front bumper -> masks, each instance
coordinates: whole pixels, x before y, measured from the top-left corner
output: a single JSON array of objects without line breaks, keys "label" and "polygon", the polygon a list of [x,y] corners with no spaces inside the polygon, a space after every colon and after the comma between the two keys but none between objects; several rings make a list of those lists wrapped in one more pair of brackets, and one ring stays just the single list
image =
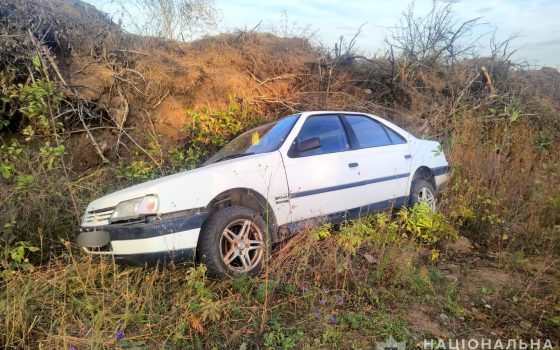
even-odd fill
[{"label": "front bumper", "polygon": [[153,261],[190,260],[194,259],[200,229],[207,216],[207,212],[195,211],[188,211],[181,214],[173,214],[158,218],[151,218],[145,221],[128,223],[118,223],[94,227],[81,226],[77,241],[87,253],[99,255],[113,255],[116,261],[124,263],[139,264],[149,263]]}]

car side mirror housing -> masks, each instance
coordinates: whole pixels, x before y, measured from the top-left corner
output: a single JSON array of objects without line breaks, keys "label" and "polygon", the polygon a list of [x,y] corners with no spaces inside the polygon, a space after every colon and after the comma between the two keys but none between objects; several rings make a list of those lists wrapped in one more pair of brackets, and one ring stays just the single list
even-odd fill
[{"label": "car side mirror housing", "polygon": [[298,154],[304,152],[316,149],[321,147],[321,145],[319,137],[314,137],[312,138],[306,139],[299,142],[297,149],[298,150]]}]

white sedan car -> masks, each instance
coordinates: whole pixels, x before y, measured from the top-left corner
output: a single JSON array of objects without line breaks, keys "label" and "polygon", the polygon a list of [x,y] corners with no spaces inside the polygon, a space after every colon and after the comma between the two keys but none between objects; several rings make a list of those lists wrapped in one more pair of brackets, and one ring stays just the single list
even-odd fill
[{"label": "white sedan car", "polygon": [[418,139],[390,122],[373,115],[355,112],[316,111],[295,114],[248,131],[236,138],[197,169],[180,173],[144,183],[99,198],[87,206],[77,241],[87,253],[113,255],[116,261],[131,263],[191,259],[206,264],[213,275],[220,276],[240,273],[257,274],[272,244],[296,233],[306,226],[326,221],[337,222],[385,209],[422,202],[435,210],[436,192],[448,179],[448,163],[437,142]]}]

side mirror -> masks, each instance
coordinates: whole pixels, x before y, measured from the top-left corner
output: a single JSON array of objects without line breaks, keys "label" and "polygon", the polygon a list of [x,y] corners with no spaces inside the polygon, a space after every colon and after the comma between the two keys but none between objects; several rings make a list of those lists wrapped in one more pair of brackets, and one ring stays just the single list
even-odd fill
[{"label": "side mirror", "polygon": [[321,147],[320,139],[318,137],[314,137],[312,138],[306,139],[299,142],[297,149],[298,153],[304,152],[316,149],[320,147]]}]

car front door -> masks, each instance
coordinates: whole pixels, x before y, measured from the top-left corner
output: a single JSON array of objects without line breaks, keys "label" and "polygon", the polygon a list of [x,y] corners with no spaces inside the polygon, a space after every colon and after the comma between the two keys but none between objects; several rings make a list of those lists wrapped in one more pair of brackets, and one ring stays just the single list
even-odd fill
[{"label": "car front door", "polygon": [[[359,181],[357,158],[352,154],[349,141],[341,118],[335,114],[329,115],[316,115],[308,117],[304,123],[286,155],[282,154],[289,188],[289,199],[291,207],[292,222],[301,222],[313,218],[322,218],[355,207],[359,202],[360,190],[350,185]],[[306,150],[298,151],[298,147]]]},{"label": "car front door", "polygon": [[358,161],[357,167],[361,180],[359,203],[357,203],[363,213],[387,208],[393,206],[399,206],[405,203],[405,195],[409,186],[408,182],[411,164],[411,157],[407,140],[389,127],[366,115],[354,114],[344,114],[341,119],[347,128],[353,150],[352,154]]}]

